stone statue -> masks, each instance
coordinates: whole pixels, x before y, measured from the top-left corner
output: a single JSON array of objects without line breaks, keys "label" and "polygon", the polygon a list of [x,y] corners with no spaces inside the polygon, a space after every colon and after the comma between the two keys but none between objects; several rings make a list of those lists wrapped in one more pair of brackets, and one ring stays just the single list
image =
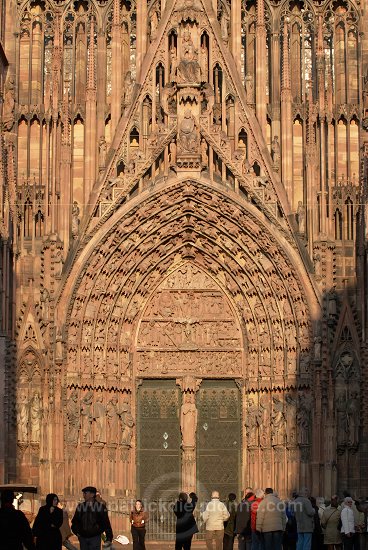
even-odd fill
[{"label": "stone statue", "polygon": [[203,167],[207,167],[209,159],[208,158],[208,146],[206,140],[203,138],[202,137],[201,144],[201,148],[200,146],[201,154],[201,163]]},{"label": "stone statue", "polygon": [[156,9],[154,9],[150,20],[150,37],[152,42],[156,37],[157,28],[159,23],[158,14]]},{"label": "stone statue", "polygon": [[278,137],[279,136],[275,135],[272,141],[271,146],[272,157],[274,165],[275,170],[279,172],[280,164],[280,145],[278,141]]},{"label": "stone statue", "polygon": [[29,407],[27,397],[28,396],[24,393],[19,396],[19,399],[17,405],[17,419],[18,437],[18,441],[24,442],[28,440],[29,418]]},{"label": "stone statue", "polygon": [[115,395],[107,404],[106,408],[107,424],[107,436],[108,443],[113,443],[118,444],[118,439],[119,419],[117,411],[117,405],[118,401]]},{"label": "stone statue", "polygon": [[40,434],[41,412],[41,402],[39,393],[35,392],[31,402],[30,411],[30,415],[31,437],[31,442],[39,443],[40,439]]},{"label": "stone statue", "polygon": [[170,79],[171,83],[176,81],[177,65],[178,67],[177,58],[177,51],[176,49],[173,45],[170,49]]},{"label": "stone statue", "polygon": [[48,290],[44,287],[41,292],[40,300],[42,313],[44,321],[49,319],[49,304],[50,296]]},{"label": "stone statue", "polygon": [[176,84],[170,82],[165,85],[162,89],[161,100],[161,106],[164,112],[167,116],[171,114],[175,114],[177,110],[176,92],[177,92]]},{"label": "stone statue", "polygon": [[106,411],[105,407],[103,403],[103,394],[98,394],[95,401],[93,409],[93,418],[96,423],[95,435],[94,440],[98,443],[106,443]]},{"label": "stone statue", "polygon": [[183,403],[181,407],[180,423],[181,427],[182,441],[182,447],[195,447],[196,443],[196,439],[197,421],[198,412],[195,403],[195,397],[193,393],[185,393]]},{"label": "stone statue", "polygon": [[75,240],[78,236],[79,232],[80,218],[79,220],[80,211],[77,200],[73,202],[72,211],[72,235]]},{"label": "stone statue", "polygon": [[14,108],[15,110],[15,89],[14,78],[10,76],[7,81],[5,88],[4,100],[3,115],[3,127],[4,131],[11,131],[13,127],[15,119]]},{"label": "stone statue", "polygon": [[297,221],[299,229],[299,232],[303,234],[305,233],[305,208],[302,202],[303,201],[298,201],[297,214]]},{"label": "stone statue", "polygon": [[357,392],[352,392],[350,395],[346,405],[347,421],[347,442],[349,446],[353,447],[357,447],[359,443],[359,431],[360,409],[359,396]]},{"label": "stone statue", "polygon": [[99,142],[99,167],[103,169],[106,165],[106,161],[107,145],[106,140],[104,136],[101,136]]},{"label": "stone statue", "polygon": [[229,27],[229,17],[225,9],[222,10],[222,11],[220,23],[221,27],[221,35],[224,42],[227,42],[229,37],[228,29]]},{"label": "stone statue", "polygon": [[296,411],[297,405],[296,401],[291,394],[286,394],[285,400],[287,405],[286,410],[286,437],[287,445],[291,446],[296,445],[297,441],[296,432]]},{"label": "stone statue", "polygon": [[131,73],[131,71],[127,71],[124,81],[124,108],[130,105],[132,101],[132,99],[134,83]]},{"label": "stone statue", "polygon": [[133,417],[131,413],[131,409],[129,403],[124,402],[120,411],[120,416],[122,425],[122,429],[121,440],[122,445],[131,446],[131,442],[133,434],[133,428],[135,424]]},{"label": "stone statue", "polygon": [[247,435],[247,442],[248,446],[258,446],[258,429],[262,422],[262,412],[260,408],[254,403],[253,399],[249,399],[248,402],[247,414],[245,422],[246,431]]},{"label": "stone statue", "polygon": [[312,404],[311,401],[311,397],[307,394],[302,392],[299,396],[299,404],[297,411],[297,415],[296,419],[298,428],[298,443],[301,445],[305,445],[309,444],[309,440],[310,436],[309,433],[311,412],[311,408]]},{"label": "stone statue", "polygon": [[252,74],[248,72],[245,78],[245,87],[247,99],[247,103],[253,103],[253,78]]},{"label": "stone statue", "polygon": [[169,162],[170,166],[174,166],[176,165],[177,157],[177,146],[175,141],[173,140],[172,140],[169,146]]},{"label": "stone statue", "polygon": [[179,141],[182,152],[189,153],[194,153],[197,151],[198,143],[198,136],[197,127],[195,119],[193,115],[189,109],[187,109],[184,114],[184,117],[181,123],[179,131]]},{"label": "stone statue", "polygon": [[182,56],[177,68],[177,81],[180,83],[199,83],[201,79],[200,74],[200,66],[198,60],[198,52],[194,46],[191,36],[190,32],[187,28],[183,34],[181,48]]},{"label": "stone statue", "polygon": [[337,442],[338,446],[345,446],[347,442],[349,429],[348,428],[347,401],[346,401],[345,392],[341,392],[336,396],[335,401],[336,412],[337,424]]},{"label": "stone statue", "polygon": [[208,50],[205,44],[201,44],[200,57],[200,61],[201,77],[202,81],[208,82]]},{"label": "stone statue", "polygon": [[316,336],[314,339],[314,359],[318,361],[321,360],[321,355],[322,339],[320,336]]},{"label": "stone statue", "polygon": [[271,434],[272,438],[272,445],[285,445],[286,429],[286,421],[285,416],[283,410],[283,401],[277,397],[275,395],[272,400],[273,402],[273,407],[271,420],[272,422]]},{"label": "stone statue", "polygon": [[81,400],[81,417],[82,437],[82,441],[86,443],[91,443],[91,426],[93,418],[92,412],[92,408],[93,392],[89,391]]},{"label": "stone statue", "polygon": [[78,441],[78,437],[80,426],[80,408],[78,404],[78,394],[76,390],[71,392],[71,393],[67,402],[66,410],[66,414],[68,423],[66,435],[66,439],[67,443],[76,445]]}]

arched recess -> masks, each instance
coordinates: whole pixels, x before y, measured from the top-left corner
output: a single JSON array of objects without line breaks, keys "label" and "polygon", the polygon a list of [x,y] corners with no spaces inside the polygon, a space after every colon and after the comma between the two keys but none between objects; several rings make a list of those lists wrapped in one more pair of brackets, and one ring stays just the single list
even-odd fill
[{"label": "arched recess", "polygon": [[[170,279],[170,274],[182,266],[191,265],[200,271],[202,277],[221,290],[241,328],[243,361],[210,366],[224,377],[229,376],[238,380],[241,387],[244,419],[253,417],[254,407],[258,411],[256,424],[243,423],[242,454],[244,479],[250,475],[259,484],[275,482],[283,494],[299,483],[299,459],[307,461],[311,448],[310,404],[304,411],[303,423],[298,427],[295,416],[295,404],[306,394],[308,404],[312,398],[310,363],[312,338],[311,321],[318,307],[313,289],[301,281],[303,268],[296,250],[274,227],[254,206],[244,203],[234,194],[212,188],[203,182],[181,181],[168,185],[162,185],[133,199],[106,223],[82,251],[67,279],[58,307],[60,322],[65,323],[66,356],[63,377],[66,415],[64,439],[60,443],[65,448],[68,464],[65,494],[74,487],[76,478],[81,482],[76,447],[86,459],[82,480],[95,476],[98,469],[102,487],[126,487],[129,494],[135,494],[135,384],[154,363],[141,363],[145,350],[139,348],[142,328],[149,327],[150,317],[141,319],[149,302]],[[97,395],[104,415],[104,431],[94,421],[88,434],[79,428],[78,414],[96,405]],[[184,339],[180,345],[190,347],[194,338],[189,316],[182,316]],[[202,371],[188,373],[193,377],[205,378],[209,362],[203,362]],[[183,378],[186,370],[180,360],[176,377]],[[102,470],[99,465],[104,457],[113,463]],[[301,482],[308,483],[309,475],[306,467]],[[131,418],[129,427],[124,419],[128,412]],[[159,343],[156,335],[151,352]],[[125,460],[124,468],[119,462],[121,456]],[[270,461],[278,466],[268,468]],[[156,307],[165,307],[161,300]]]}]

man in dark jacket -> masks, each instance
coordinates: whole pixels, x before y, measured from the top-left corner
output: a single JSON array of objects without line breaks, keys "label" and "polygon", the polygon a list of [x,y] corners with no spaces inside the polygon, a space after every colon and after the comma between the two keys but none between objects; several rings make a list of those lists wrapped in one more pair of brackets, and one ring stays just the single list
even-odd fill
[{"label": "man in dark jacket", "polygon": [[82,490],[84,501],[78,505],[72,520],[71,528],[73,533],[77,535],[80,543],[80,550],[101,550],[101,536],[104,532],[106,536],[106,542],[111,544],[113,538],[113,534],[106,507],[104,501],[100,501],[96,500],[96,495],[97,491],[95,487],[89,486]]},{"label": "man in dark jacket", "polygon": [[252,488],[248,487],[245,490],[243,499],[238,506],[237,510],[236,521],[235,533],[238,537],[238,550],[251,550],[251,503],[255,500],[255,496]]},{"label": "man in dark jacket", "polygon": [[6,490],[1,493],[0,521],[1,547],[7,550],[23,550],[23,544],[27,550],[35,550],[31,528],[23,512],[14,508],[13,503],[15,496],[13,491]]}]

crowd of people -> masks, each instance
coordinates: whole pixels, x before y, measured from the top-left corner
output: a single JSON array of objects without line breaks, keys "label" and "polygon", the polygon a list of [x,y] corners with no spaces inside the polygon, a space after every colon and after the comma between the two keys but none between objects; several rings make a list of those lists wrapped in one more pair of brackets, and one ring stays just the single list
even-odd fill
[{"label": "crowd of people", "polygon": [[[230,493],[225,502],[221,501],[218,491],[213,491],[210,500],[199,513],[195,512],[198,500],[195,493],[180,493],[172,510],[176,518],[175,550],[190,550],[193,537],[199,530],[196,519],[200,517],[204,525],[207,550],[233,550],[236,539],[238,550],[368,550],[368,501],[356,501],[346,492],[342,500],[333,494],[329,503],[310,497],[306,490],[295,492],[289,501],[282,501],[272,488],[254,490],[249,487],[245,490],[243,498],[238,504],[235,493]],[[99,550],[112,547],[113,534],[105,501],[93,486],[82,489],[83,501],[78,504],[70,524],[67,512],[61,505],[56,494],[47,494],[45,506],[41,506],[31,528],[26,516],[13,506],[15,494],[8,490],[1,492],[0,527],[2,535],[2,548],[12,550],[62,550],[62,545],[69,550],[77,550],[69,539],[73,533],[77,536],[81,550]],[[142,500],[136,500],[129,517],[134,550],[145,550],[146,527],[149,519]]]},{"label": "crowd of people", "polygon": [[334,494],[327,506],[322,498],[319,503],[304,490],[294,493],[289,501],[282,501],[272,488],[252,490],[248,487],[241,502],[237,504],[235,494],[230,493],[225,504],[221,503],[217,492],[213,492],[211,501],[202,515],[206,528],[206,541],[208,550],[232,550],[236,537],[238,542],[238,550],[368,550],[368,528],[367,519],[368,501],[355,501],[347,492],[341,500]]}]

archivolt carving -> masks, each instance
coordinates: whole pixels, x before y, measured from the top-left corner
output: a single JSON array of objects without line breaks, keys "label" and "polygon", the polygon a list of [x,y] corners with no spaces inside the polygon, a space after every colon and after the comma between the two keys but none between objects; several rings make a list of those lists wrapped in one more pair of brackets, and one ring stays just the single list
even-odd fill
[{"label": "archivolt carving", "polygon": [[[162,368],[168,371],[185,356],[188,373],[196,372],[192,357],[197,353],[202,376],[211,375],[224,369],[222,349],[234,348],[231,375],[239,375],[244,364],[249,377],[260,378],[268,384],[272,378],[279,376],[295,377],[298,370],[298,357],[308,355],[311,340],[309,315],[301,289],[290,262],[269,232],[250,214],[217,192],[209,193],[206,188],[189,183],[174,186],[163,195],[152,196],[145,203],[126,214],[91,258],[76,293],[68,323],[68,377],[80,373],[87,378],[111,377],[111,384],[117,375],[132,376],[132,363],[129,357],[135,347],[134,338],[142,312],[146,307],[137,343],[138,354],[136,368],[146,373],[151,369],[159,375]],[[218,309],[223,316],[215,321],[205,315],[214,315]],[[243,362],[241,347],[244,338],[246,355]],[[168,354],[172,367],[163,358],[163,350]],[[234,323],[234,317],[240,325],[242,332]],[[232,303],[233,313],[226,316]],[[196,288],[201,290],[200,300]],[[193,307],[198,315],[193,317]]]}]

